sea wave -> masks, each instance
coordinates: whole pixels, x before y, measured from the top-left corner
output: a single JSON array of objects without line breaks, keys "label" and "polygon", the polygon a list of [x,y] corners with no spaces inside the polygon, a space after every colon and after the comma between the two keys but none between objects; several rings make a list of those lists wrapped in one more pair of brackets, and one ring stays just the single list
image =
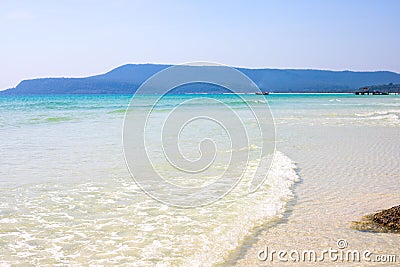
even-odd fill
[{"label": "sea wave", "polygon": [[72,120],[72,118],[63,116],[61,117],[49,117],[44,120],[47,122],[57,122],[68,121]]},{"label": "sea wave", "polygon": [[400,113],[400,110],[398,109],[392,109],[388,110],[378,110],[370,112],[359,113],[355,113],[356,116],[361,117],[370,117],[378,115],[383,115],[396,114]]},{"label": "sea wave", "polygon": [[[263,186],[253,194],[244,194],[248,188],[246,183],[236,188],[224,198],[214,204],[194,209],[180,209],[169,207],[153,200],[140,191],[135,184],[130,182],[125,178],[119,178],[121,173],[107,182],[91,181],[72,183],[65,185],[57,183],[41,183],[1,191],[0,200],[0,219],[1,239],[5,242],[0,242],[0,265],[13,263],[19,265],[37,264],[47,266],[56,264],[79,265],[111,265],[121,263],[127,263],[139,266],[155,265],[166,266],[209,266],[224,262],[232,251],[238,250],[245,238],[253,234],[254,229],[268,221],[282,216],[288,201],[293,198],[292,185],[299,180],[294,162],[281,152],[276,152],[269,174]],[[256,169],[256,162],[252,162],[254,166],[249,168],[249,174]],[[98,176],[105,176],[102,171]]]},{"label": "sea wave", "polygon": [[121,113],[123,114],[126,113],[126,109],[115,109],[117,110],[113,110],[106,113],[111,114],[118,113],[116,114]]},{"label": "sea wave", "polygon": [[69,116],[53,116],[49,117],[45,116],[41,116],[37,117],[34,117],[29,119],[27,123],[28,124],[32,124],[49,123],[53,123],[64,122],[73,121],[74,119],[73,117]]},{"label": "sea wave", "polygon": [[282,217],[286,209],[286,205],[294,196],[292,188],[295,182],[299,181],[300,178],[296,172],[296,164],[291,159],[281,152],[277,151],[276,153],[265,184],[266,189],[262,189],[254,194],[250,194],[244,202],[236,204],[239,206],[237,213],[237,217],[232,220],[231,224],[226,225],[222,223],[213,230],[212,234],[204,241],[209,245],[209,249],[201,249],[191,257],[185,260],[183,266],[213,266],[214,264],[223,263],[231,252],[237,250],[241,246],[243,241],[247,236],[252,235],[255,229],[270,220]]},{"label": "sea wave", "polygon": [[386,125],[396,126],[400,124],[400,110],[396,109],[392,109],[390,110],[378,110],[370,112],[360,113],[355,113],[355,117],[356,116],[361,119],[364,120],[372,122],[378,122],[382,123]]}]

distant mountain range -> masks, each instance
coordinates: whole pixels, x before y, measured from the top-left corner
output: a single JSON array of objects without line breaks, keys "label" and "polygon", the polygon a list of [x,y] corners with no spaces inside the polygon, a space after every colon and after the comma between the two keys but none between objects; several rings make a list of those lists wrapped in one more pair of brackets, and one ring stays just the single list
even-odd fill
[{"label": "distant mountain range", "polygon": [[[365,72],[341,71],[313,70],[291,69],[254,69],[236,68],[252,79],[262,91],[277,92],[352,92],[361,87],[381,84],[396,83],[400,83],[400,74],[387,71]],[[133,94],[140,85],[151,76],[172,65],[140,64],[128,64],[116,68],[104,74],[83,78],[42,78],[22,81],[15,88],[11,88],[0,92],[0,94],[21,95],[72,94]],[[225,92],[224,88],[208,85],[203,85],[199,86],[190,86],[177,89],[174,93],[218,93]],[[243,88],[244,93],[250,93],[254,92],[254,88]],[[208,68],[205,66],[198,66],[198,68]]]}]

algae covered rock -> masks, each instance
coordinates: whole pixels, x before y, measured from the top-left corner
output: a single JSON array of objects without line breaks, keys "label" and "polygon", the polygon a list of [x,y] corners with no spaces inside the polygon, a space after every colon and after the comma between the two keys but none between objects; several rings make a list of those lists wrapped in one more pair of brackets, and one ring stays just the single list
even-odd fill
[{"label": "algae covered rock", "polygon": [[391,232],[400,233],[400,205],[376,213],[364,216],[362,221],[358,222],[353,222],[352,227],[358,230],[364,231],[381,232]]}]

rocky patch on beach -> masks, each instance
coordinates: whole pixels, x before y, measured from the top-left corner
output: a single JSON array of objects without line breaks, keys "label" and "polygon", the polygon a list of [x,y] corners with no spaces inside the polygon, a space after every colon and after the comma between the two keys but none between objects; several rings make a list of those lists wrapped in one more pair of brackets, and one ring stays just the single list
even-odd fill
[{"label": "rocky patch on beach", "polygon": [[382,232],[389,232],[400,233],[400,205],[376,213],[364,216],[362,221],[357,222],[353,222],[352,227],[356,229],[361,231]]}]

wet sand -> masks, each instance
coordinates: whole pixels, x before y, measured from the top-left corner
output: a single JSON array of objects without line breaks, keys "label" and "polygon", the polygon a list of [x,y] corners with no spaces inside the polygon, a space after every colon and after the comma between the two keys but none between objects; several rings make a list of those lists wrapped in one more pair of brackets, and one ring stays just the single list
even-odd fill
[{"label": "wet sand", "polygon": [[[298,164],[298,172],[301,177],[301,182],[294,187],[296,196],[295,200],[288,204],[284,219],[260,231],[255,240],[244,245],[231,263],[237,266],[261,266],[290,265],[294,262],[266,261],[260,261],[257,257],[257,253],[266,248],[277,250],[300,250],[313,249],[317,251],[321,251],[330,247],[337,249],[337,239],[345,239],[348,245],[346,249],[358,250],[362,251],[368,249],[375,255],[396,254],[398,263],[400,259],[400,234],[362,232],[351,228],[351,222],[361,219],[364,215],[400,204],[400,185],[399,181],[400,155],[399,129],[395,127],[341,126],[304,126],[278,126],[278,148],[291,157]],[[339,262],[333,262],[328,259],[322,262],[297,262],[295,266],[312,265],[332,265],[343,264]],[[390,263],[362,262],[363,265],[373,265],[390,266]]]}]

